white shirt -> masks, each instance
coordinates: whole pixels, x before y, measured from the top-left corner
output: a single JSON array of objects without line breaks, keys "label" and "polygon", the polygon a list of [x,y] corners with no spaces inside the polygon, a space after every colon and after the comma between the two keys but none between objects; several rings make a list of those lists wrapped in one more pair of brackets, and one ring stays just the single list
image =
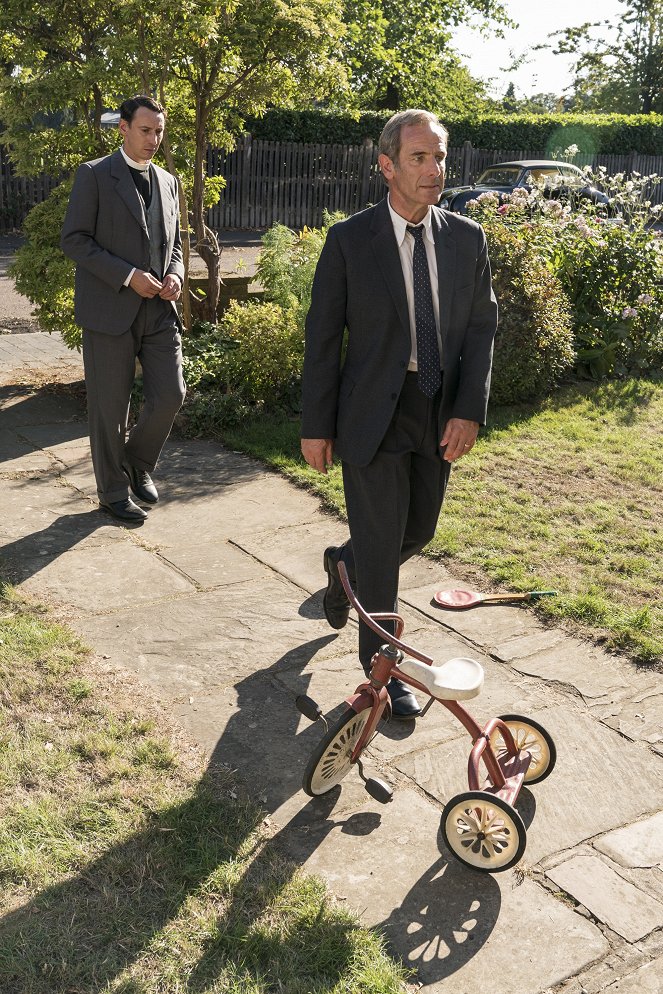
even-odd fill
[{"label": "white shirt", "polygon": [[[417,371],[417,354],[413,275],[413,263],[414,237],[406,232],[407,226],[415,226],[395,212],[388,197],[388,205],[399,251],[407,298],[411,339],[411,353],[408,371]],[[434,240],[432,230],[432,216],[430,206],[421,223],[424,227],[424,245],[426,250],[431,284],[433,306],[439,347],[441,352],[441,345],[439,313],[439,288]]]}]

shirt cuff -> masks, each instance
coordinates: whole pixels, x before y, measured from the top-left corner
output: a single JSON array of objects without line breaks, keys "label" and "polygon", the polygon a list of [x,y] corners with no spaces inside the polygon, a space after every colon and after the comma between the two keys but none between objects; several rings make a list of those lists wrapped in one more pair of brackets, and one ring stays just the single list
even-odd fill
[{"label": "shirt cuff", "polygon": [[136,267],[132,268],[129,274],[125,280],[123,285],[127,287],[128,287],[133,276],[136,271]]}]

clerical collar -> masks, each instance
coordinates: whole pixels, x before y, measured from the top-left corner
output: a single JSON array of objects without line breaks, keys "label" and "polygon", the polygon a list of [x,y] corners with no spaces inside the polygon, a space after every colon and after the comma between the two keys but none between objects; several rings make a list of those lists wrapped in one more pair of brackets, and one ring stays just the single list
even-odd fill
[{"label": "clerical collar", "polygon": [[121,145],[120,151],[125,161],[130,168],[143,173],[147,173],[150,167],[150,163],[145,164],[143,163],[138,163],[131,159],[125,152],[123,147]]}]

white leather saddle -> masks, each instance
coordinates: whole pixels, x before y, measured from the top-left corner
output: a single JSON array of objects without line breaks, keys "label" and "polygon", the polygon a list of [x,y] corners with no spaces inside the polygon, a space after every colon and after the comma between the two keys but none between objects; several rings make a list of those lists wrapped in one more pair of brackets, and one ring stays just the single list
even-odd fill
[{"label": "white leather saddle", "polygon": [[406,675],[416,680],[426,688],[431,696],[439,700],[466,700],[478,696],[481,691],[484,680],[484,671],[482,665],[470,658],[456,657],[438,666],[428,664],[411,658],[403,659],[398,665],[398,669]]}]

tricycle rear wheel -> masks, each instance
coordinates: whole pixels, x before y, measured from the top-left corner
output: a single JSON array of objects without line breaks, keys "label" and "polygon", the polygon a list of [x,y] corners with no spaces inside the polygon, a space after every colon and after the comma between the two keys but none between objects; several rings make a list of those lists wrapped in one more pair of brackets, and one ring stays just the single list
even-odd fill
[{"label": "tricycle rear wheel", "polygon": [[[512,714],[498,716],[508,727],[514,739],[517,749],[528,751],[531,756],[531,762],[524,779],[524,784],[531,785],[540,782],[549,776],[556,764],[556,749],[553,739],[546,729],[534,719]],[[495,755],[499,759],[507,753],[506,745],[500,731],[497,727],[490,736],[490,743]]]}]

